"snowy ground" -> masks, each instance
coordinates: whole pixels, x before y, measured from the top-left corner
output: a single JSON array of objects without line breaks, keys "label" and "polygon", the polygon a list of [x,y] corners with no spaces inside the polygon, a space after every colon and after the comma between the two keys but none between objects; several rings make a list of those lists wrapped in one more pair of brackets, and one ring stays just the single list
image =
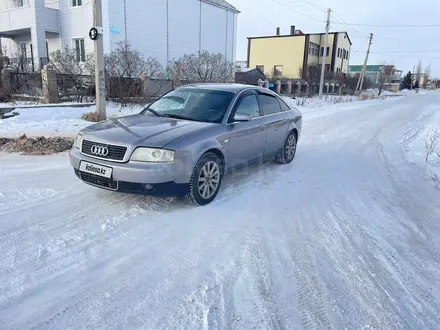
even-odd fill
[{"label": "snowy ground", "polygon": [[84,329],[101,328],[126,329],[440,329],[440,195],[426,171],[426,166],[413,155],[424,142],[425,127],[435,125],[440,111],[440,92],[432,92],[384,101],[365,101],[305,111],[304,126],[296,160],[289,167],[270,164],[238,173],[226,179],[217,200],[205,207],[194,207],[182,200],[149,198],[111,193],[87,186],[78,181],[69,167],[66,153],[45,158],[0,154],[0,329]]},{"label": "snowy ground", "polygon": [[[11,118],[0,120],[0,137],[10,137],[19,136],[23,134],[30,136],[75,136],[80,129],[92,124],[80,118],[83,114],[91,111],[95,111],[96,107],[94,106],[80,108],[74,107],[49,107],[39,106],[37,107],[29,107],[13,110],[21,114]],[[107,103],[107,116],[120,116],[138,113],[144,108],[138,106],[121,108],[118,104],[112,103]]]},{"label": "snowy ground", "polygon": [[[46,107],[43,105],[22,105],[24,108],[13,110],[21,114],[11,118],[0,120],[0,137],[16,137],[25,134],[29,136],[74,136],[81,129],[93,123],[80,119],[85,112],[96,111],[94,106],[81,108],[71,107]],[[358,101],[356,97],[352,96],[336,96],[332,95],[321,98],[316,97],[308,98],[300,98],[294,99],[285,97],[286,101],[290,104],[300,109],[303,113],[336,104],[338,109],[345,103],[356,103],[355,107],[364,106],[369,105],[371,101]],[[121,106],[115,103],[107,103],[107,114],[109,117],[114,116],[118,117],[138,113],[144,108],[140,106],[136,106],[121,108]],[[12,106],[10,104],[0,103],[0,107]],[[371,100],[375,103],[382,100]],[[359,102],[365,103],[360,106]],[[341,108],[346,110],[346,107]]]}]

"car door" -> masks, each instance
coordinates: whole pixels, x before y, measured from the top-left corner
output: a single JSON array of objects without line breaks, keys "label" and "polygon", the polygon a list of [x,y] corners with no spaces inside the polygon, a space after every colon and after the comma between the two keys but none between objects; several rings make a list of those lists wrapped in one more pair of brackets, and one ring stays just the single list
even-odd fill
[{"label": "car door", "polygon": [[265,131],[266,135],[265,142],[266,147],[265,150],[265,158],[271,157],[277,154],[284,144],[288,127],[288,122],[286,118],[286,113],[282,111],[280,103],[276,96],[266,93],[260,91],[258,94],[258,98],[265,123]]},{"label": "car door", "polygon": [[[263,155],[264,155],[266,135],[264,127],[264,120],[262,116],[256,93],[254,91],[244,92],[237,101],[235,106],[230,115],[227,125],[229,133],[229,142],[228,163],[230,167],[233,167],[250,162],[257,159],[262,159]],[[252,119],[244,122],[234,122],[233,117],[237,114],[249,114]]]}]

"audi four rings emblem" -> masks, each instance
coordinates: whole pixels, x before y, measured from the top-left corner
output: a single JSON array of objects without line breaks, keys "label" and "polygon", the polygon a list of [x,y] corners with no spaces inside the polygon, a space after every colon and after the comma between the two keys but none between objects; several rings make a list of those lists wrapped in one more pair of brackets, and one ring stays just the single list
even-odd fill
[{"label": "audi four rings emblem", "polygon": [[109,151],[107,147],[103,146],[93,145],[91,148],[91,153],[98,156],[104,156],[104,157],[108,155]]}]

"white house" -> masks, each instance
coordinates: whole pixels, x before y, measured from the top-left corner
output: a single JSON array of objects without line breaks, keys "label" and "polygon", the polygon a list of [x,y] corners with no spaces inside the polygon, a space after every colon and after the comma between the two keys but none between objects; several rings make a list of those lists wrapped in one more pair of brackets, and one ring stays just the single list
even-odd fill
[{"label": "white house", "polygon": [[[103,11],[104,45],[105,52],[109,52],[117,47],[117,42],[126,40],[136,49],[145,55],[155,57],[164,65],[174,58],[204,50],[223,53],[228,60],[235,62],[237,21],[238,10],[224,0],[102,0]],[[83,61],[86,53],[93,53],[94,46],[88,35],[93,23],[93,0],[0,0],[0,48],[5,55],[12,58],[22,56],[31,60],[37,69],[46,62],[48,54],[58,49],[71,48],[77,50],[77,60]]]}]

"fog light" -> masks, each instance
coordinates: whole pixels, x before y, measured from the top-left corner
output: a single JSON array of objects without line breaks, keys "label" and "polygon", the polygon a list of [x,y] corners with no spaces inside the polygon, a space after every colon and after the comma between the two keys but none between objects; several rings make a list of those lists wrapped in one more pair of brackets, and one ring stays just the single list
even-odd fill
[{"label": "fog light", "polygon": [[150,184],[145,184],[144,186],[146,190],[154,190],[154,185]]}]

